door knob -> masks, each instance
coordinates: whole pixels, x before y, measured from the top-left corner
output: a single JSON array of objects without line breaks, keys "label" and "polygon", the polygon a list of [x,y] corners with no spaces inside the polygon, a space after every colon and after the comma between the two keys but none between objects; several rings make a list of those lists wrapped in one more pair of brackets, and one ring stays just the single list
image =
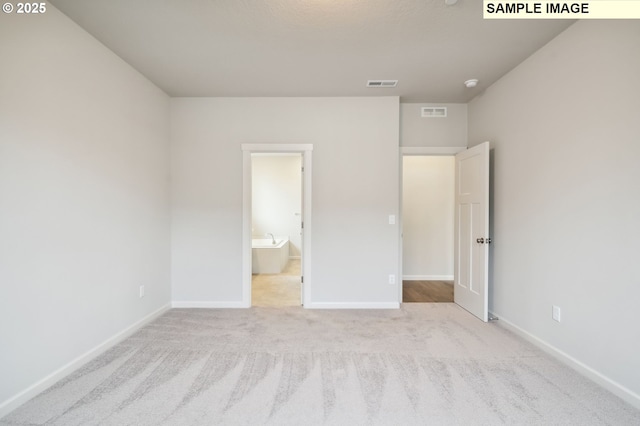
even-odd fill
[{"label": "door knob", "polygon": [[477,238],[476,242],[480,244],[483,244],[484,242],[484,238]]}]

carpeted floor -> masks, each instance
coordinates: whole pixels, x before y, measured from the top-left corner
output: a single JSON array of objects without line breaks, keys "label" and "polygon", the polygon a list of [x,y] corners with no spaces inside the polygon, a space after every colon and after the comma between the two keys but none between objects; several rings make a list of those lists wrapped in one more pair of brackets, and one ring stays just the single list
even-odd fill
[{"label": "carpeted floor", "polygon": [[350,425],[640,425],[640,412],[493,322],[486,325],[453,304],[407,304],[399,310],[305,310],[299,307],[226,310],[174,309],[1,420],[2,425]]}]

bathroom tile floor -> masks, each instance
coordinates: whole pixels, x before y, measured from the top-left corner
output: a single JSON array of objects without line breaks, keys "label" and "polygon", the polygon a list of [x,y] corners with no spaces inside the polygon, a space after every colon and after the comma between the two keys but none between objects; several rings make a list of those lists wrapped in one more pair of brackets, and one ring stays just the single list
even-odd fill
[{"label": "bathroom tile floor", "polygon": [[286,267],[281,274],[254,274],[252,277],[252,306],[269,307],[300,306],[302,301],[300,299],[301,285],[300,259],[290,259]]}]

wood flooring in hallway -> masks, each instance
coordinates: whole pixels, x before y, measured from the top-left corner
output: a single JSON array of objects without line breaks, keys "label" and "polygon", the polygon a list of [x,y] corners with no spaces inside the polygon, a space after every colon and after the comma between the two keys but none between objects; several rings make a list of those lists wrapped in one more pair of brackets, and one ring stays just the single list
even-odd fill
[{"label": "wood flooring in hallway", "polygon": [[403,281],[403,303],[453,303],[454,299],[453,288],[453,281]]}]

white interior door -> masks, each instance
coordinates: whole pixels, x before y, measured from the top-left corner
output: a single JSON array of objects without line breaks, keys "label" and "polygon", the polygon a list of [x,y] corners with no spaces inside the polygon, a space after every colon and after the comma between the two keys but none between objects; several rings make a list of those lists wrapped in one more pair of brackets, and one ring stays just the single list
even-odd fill
[{"label": "white interior door", "polygon": [[489,235],[489,142],[485,142],[456,155],[455,202],[455,261],[454,302],[485,322],[488,322],[488,245],[491,241]]}]

